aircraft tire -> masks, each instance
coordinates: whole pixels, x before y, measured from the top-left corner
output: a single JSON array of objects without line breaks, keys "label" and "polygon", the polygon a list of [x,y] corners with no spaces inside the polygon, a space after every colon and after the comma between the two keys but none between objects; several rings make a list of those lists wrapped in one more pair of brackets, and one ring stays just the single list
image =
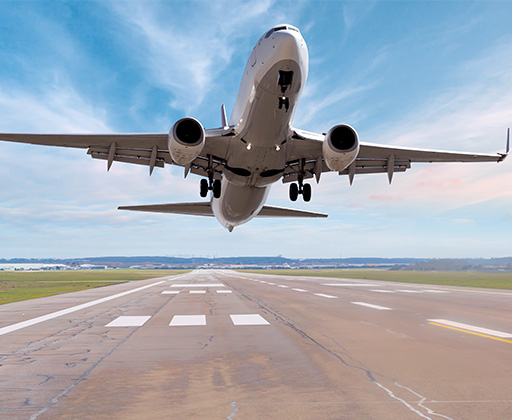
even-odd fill
[{"label": "aircraft tire", "polygon": [[221,194],[221,181],[217,179],[218,180],[214,180],[213,185],[213,194],[216,199],[220,198]]},{"label": "aircraft tire", "polygon": [[311,186],[309,183],[305,183],[303,186],[303,199],[305,202],[309,202],[311,199],[312,191]]},{"label": "aircraft tire", "polygon": [[200,196],[204,198],[207,196],[208,192],[208,182],[207,180],[203,178],[200,182]]},{"label": "aircraft tire", "polygon": [[296,201],[298,197],[298,185],[295,183],[291,183],[290,185],[289,192],[289,196],[291,201]]}]

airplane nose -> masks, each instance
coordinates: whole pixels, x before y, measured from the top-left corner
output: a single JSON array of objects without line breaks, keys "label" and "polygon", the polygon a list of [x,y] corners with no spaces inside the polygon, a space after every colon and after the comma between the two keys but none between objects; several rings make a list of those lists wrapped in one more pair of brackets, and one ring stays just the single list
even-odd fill
[{"label": "airplane nose", "polygon": [[302,51],[302,47],[300,38],[301,37],[287,31],[280,32],[275,32],[274,37],[275,47],[281,59],[289,59],[298,62],[302,61],[301,59]]}]

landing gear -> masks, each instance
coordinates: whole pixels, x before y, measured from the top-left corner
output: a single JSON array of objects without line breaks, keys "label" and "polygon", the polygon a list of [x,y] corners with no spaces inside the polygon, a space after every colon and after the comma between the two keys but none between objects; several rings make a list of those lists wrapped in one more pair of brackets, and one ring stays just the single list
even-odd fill
[{"label": "landing gear", "polygon": [[286,112],[288,111],[290,105],[289,102],[289,98],[285,94],[288,87],[292,84],[293,78],[293,71],[279,71],[278,85],[280,86],[282,95],[279,99],[278,104],[279,109],[285,108]]},{"label": "landing gear", "polygon": [[208,195],[208,191],[213,191],[213,195],[216,199],[220,198],[221,194],[221,180],[217,179],[214,180],[214,172],[212,168],[212,160],[211,156],[208,156],[208,161],[209,159],[207,170],[208,175],[208,179],[203,178],[200,182],[200,196],[204,198]]},{"label": "landing gear", "polygon": [[309,202],[311,200],[311,196],[312,192],[311,185],[307,183],[303,184],[302,185],[302,181],[299,181],[299,184],[295,183],[291,183],[290,185],[289,192],[289,196],[291,201],[296,201],[298,197],[298,195],[302,195],[303,199],[305,202]]},{"label": "landing gear", "polygon": [[298,195],[302,195],[304,201],[308,203],[311,199],[312,191],[311,185],[303,182],[304,180],[305,172],[304,168],[306,163],[304,158],[299,161],[299,166],[297,175],[298,183],[291,183],[289,190],[289,196],[291,201],[297,201]]}]

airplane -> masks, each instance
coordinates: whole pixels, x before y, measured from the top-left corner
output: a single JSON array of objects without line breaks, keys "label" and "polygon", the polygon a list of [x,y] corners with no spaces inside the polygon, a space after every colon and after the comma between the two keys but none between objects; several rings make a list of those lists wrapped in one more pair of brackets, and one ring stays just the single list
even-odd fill
[{"label": "airplane", "polygon": [[408,170],[413,162],[501,162],[508,156],[510,129],[507,134],[506,153],[488,154],[444,151],[390,146],[361,142],[355,129],[348,124],[338,124],[321,134],[302,130],[292,125],[293,116],[308,75],[308,49],[299,29],[289,24],[282,24],[269,29],[255,44],[246,66],[232,114],[228,122],[225,106],[221,106],[221,128],[206,129],[196,118],[186,117],[176,121],[168,133],[116,134],[0,134],[0,140],[25,143],[86,149],[91,158],[107,160],[107,171],[115,161],[149,166],[149,175],[156,168],[169,164],[183,166],[186,178],[189,172],[200,176],[200,197],[210,196],[209,201],[186,203],[120,206],[120,210],[213,216],[230,231],[256,217],[327,217],[327,214],[265,205],[272,184],[280,180],[289,184],[289,199],[295,202],[300,194],[305,202],[309,202],[312,194],[311,185],[303,181],[314,177],[318,183],[323,172],[336,172],[340,175],[348,175],[351,186],[356,174],[387,173],[390,184],[394,173]]}]

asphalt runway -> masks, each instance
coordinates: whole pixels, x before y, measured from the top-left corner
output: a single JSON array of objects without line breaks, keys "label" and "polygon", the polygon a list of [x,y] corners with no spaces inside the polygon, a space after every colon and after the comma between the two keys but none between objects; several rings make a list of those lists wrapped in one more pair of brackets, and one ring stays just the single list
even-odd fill
[{"label": "asphalt runway", "polygon": [[363,419],[396,420],[405,419],[512,419],[512,292],[508,291],[327,278],[270,276],[222,271],[197,271],[183,275],[140,281],[0,306],[0,419]]}]

